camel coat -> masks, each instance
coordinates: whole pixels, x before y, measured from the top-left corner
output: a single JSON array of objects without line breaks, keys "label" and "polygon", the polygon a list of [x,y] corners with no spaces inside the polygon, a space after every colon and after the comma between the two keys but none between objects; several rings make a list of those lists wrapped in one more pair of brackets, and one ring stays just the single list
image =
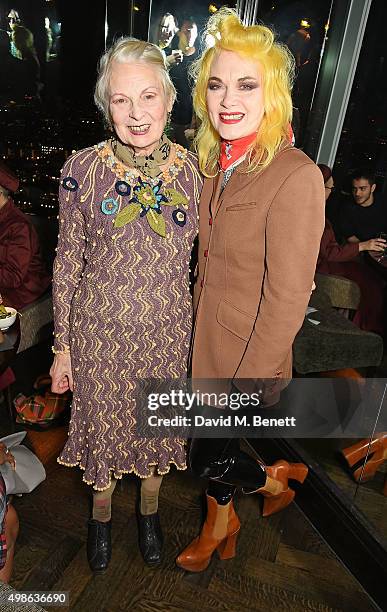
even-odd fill
[{"label": "camel coat", "polygon": [[[261,173],[242,173],[243,163],[235,171],[222,192],[223,173],[205,182],[200,203],[198,276],[195,287],[194,302],[196,314],[191,361],[192,378],[275,379],[292,378],[292,343],[303,322],[310,297],[322,233],[324,228],[325,204],[324,184],[320,170],[302,151],[289,146],[282,149],[269,166]],[[246,390],[250,387],[238,380],[237,386]]]}]

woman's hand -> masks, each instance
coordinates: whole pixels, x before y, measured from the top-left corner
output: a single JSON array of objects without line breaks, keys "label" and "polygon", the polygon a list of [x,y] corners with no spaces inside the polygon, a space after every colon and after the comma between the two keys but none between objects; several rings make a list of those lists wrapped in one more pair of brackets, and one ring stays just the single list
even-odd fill
[{"label": "woman's hand", "polygon": [[173,50],[172,52],[166,59],[169,68],[170,67],[180,64],[183,60],[183,54],[181,50]]},{"label": "woman's hand", "polygon": [[367,241],[361,242],[360,241],[359,247],[359,251],[378,251],[378,252],[386,250],[387,244],[386,240],[379,238],[375,238]]},{"label": "woman's hand", "polygon": [[0,465],[2,465],[6,462],[7,462],[11,465],[14,470],[16,469],[16,464],[15,459],[11,452],[8,449],[4,443],[0,442]]},{"label": "woman's hand", "polygon": [[69,390],[73,391],[73,379],[70,353],[59,353],[56,354],[50,370],[50,374],[52,381],[51,388],[52,392],[61,394]]}]

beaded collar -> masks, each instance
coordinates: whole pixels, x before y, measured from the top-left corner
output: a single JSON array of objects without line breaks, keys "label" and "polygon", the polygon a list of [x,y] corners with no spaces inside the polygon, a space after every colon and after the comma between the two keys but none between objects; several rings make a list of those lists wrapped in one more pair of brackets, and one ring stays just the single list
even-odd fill
[{"label": "beaded collar", "polygon": [[151,178],[143,174],[136,168],[129,168],[123,163],[115,157],[109,142],[103,141],[94,147],[98,156],[112,171],[119,179],[125,181],[133,187],[138,184],[139,176],[154,186],[158,185],[161,179],[163,184],[167,185],[173,181],[179,173],[187,158],[187,150],[175,143],[176,156],[174,161],[168,168],[155,178]]}]

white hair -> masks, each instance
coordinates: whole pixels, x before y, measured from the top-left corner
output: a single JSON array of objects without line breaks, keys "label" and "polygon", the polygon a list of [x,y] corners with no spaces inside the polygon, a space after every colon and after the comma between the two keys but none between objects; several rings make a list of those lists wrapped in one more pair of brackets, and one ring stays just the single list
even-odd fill
[{"label": "white hair", "polygon": [[107,125],[112,126],[109,101],[110,93],[110,81],[113,62],[127,63],[136,62],[142,62],[152,66],[158,70],[161,80],[164,92],[167,100],[173,103],[176,98],[176,90],[170,77],[168,71],[165,54],[155,44],[128,37],[122,37],[115,42],[105,53],[100,60],[98,68],[98,75],[94,95],[94,99],[95,103],[102,114]]}]

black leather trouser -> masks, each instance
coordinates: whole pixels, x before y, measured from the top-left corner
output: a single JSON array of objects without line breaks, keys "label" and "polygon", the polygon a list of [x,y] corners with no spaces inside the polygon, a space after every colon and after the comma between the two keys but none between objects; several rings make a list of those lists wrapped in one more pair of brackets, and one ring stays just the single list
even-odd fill
[{"label": "black leather trouser", "polygon": [[237,486],[253,489],[263,487],[266,481],[266,474],[264,466],[249,455],[240,449],[239,438],[230,438],[226,439],[214,438],[209,439],[193,438],[191,444],[189,458],[190,467],[197,476],[211,479],[207,492],[211,496],[215,498],[219,504],[226,504],[231,500]]}]

